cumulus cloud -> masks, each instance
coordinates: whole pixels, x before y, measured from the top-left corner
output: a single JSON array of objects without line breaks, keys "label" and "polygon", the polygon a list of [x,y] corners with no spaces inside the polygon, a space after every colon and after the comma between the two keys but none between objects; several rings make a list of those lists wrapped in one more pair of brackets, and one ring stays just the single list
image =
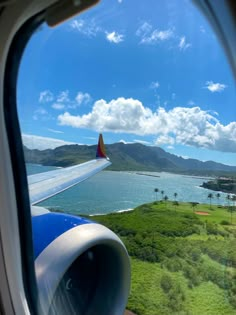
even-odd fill
[{"label": "cumulus cloud", "polygon": [[191,45],[191,44],[186,42],[186,40],[185,36],[184,36],[180,38],[179,45],[178,44],[179,49],[183,51],[190,47]]},{"label": "cumulus cloud", "polygon": [[172,137],[168,135],[161,135],[156,139],[155,144],[159,146],[164,144],[168,144],[172,146],[173,145],[175,144],[175,140],[174,137]]},{"label": "cumulus cloud", "polygon": [[148,135],[156,135],[156,144],[169,144],[167,145],[181,144],[205,148],[222,151],[232,152],[236,152],[236,122],[232,122],[227,125],[222,125],[215,115],[196,106],[191,108],[187,107],[176,107],[168,111],[161,107],[154,111],[149,108],[144,106],[140,101],[132,98],[126,99],[121,97],[107,102],[102,99],[95,102],[91,111],[87,114],[79,116],[72,115],[68,112],[58,116],[58,121],[60,125],[65,125],[77,128],[87,128],[95,130],[99,132],[108,131],[118,133],[128,133],[141,136]]},{"label": "cumulus cloud", "polygon": [[118,33],[114,31],[109,33],[107,31],[106,35],[106,39],[110,42],[117,44],[123,41],[124,39],[123,40],[124,36],[123,35]]},{"label": "cumulus cloud", "polygon": [[53,101],[54,97],[53,93],[49,90],[44,90],[46,91],[42,91],[39,96],[39,103],[45,103]]},{"label": "cumulus cloud", "polygon": [[208,89],[209,91],[213,93],[216,92],[220,92],[224,91],[224,90],[227,86],[224,84],[219,83],[215,83],[212,81],[207,81],[204,88]]},{"label": "cumulus cloud", "polygon": [[[139,100],[132,99],[118,98],[119,99],[113,100],[109,103],[102,99],[95,102],[91,113],[81,116],[74,116],[67,112],[62,115],[58,116],[59,123],[62,125],[70,125],[74,127],[81,128],[89,128],[97,130],[104,130],[118,132],[125,132],[137,134],[142,134],[140,117],[151,117],[152,112],[149,108],[145,108]],[[140,133],[136,132],[140,128]]]},{"label": "cumulus cloud", "polygon": [[34,135],[22,134],[22,139],[23,143],[27,148],[32,149],[44,150],[45,149],[53,149],[60,146],[71,144],[75,144],[75,143],[57,139],[47,137],[43,137]]},{"label": "cumulus cloud", "polygon": [[139,38],[140,36],[140,43],[143,44],[154,44],[158,42],[165,41],[169,39],[174,36],[172,29],[161,30],[155,29],[153,31],[153,27],[147,22],[145,22],[137,29],[136,34]]}]

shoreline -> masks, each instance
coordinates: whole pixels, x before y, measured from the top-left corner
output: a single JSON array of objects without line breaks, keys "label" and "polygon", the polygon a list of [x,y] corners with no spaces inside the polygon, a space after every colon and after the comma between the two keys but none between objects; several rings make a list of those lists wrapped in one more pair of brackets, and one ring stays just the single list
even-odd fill
[{"label": "shoreline", "polygon": [[132,211],[135,209],[133,208],[127,208],[129,209],[120,210],[112,211],[114,212],[102,213],[91,214],[87,215],[90,217],[95,216],[100,216],[116,213],[122,213]]}]

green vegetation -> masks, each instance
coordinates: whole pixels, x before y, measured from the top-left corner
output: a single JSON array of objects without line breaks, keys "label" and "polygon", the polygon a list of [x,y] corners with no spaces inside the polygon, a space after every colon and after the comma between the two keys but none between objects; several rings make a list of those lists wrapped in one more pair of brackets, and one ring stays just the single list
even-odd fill
[{"label": "green vegetation", "polygon": [[[131,257],[132,277],[131,291],[127,308],[139,315],[167,315],[172,314],[195,315],[231,315],[236,314],[236,230],[236,214],[226,208],[215,206],[210,204],[184,203],[177,202],[178,206],[176,206],[176,201],[161,200],[137,207],[134,211],[92,217],[111,229],[121,237],[125,244]],[[196,211],[209,213],[209,215],[196,215]]]}]

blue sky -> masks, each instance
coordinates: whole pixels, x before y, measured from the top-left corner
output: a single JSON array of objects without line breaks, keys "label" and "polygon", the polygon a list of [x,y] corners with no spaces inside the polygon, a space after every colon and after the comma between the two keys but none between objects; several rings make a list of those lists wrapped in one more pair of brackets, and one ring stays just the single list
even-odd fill
[{"label": "blue sky", "polygon": [[94,8],[52,29],[44,25],[33,35],[26,49],[22,61],[18,81],[18,109],[24,142],[28,147],[41,149],[67,143],[95,144],[98,133],[102,131],[106,144],[120,141],[129,142],[139,142],[149,145],[156,145],[174,154],[204,160],[214,160],[227,164],[236,165],[236,110],[235,106],[236,92],[233,77],[222,48],[208,23],[190,1],[169,0],[171,1],[151,0],[147,2],[131,0],[104,0]]}]

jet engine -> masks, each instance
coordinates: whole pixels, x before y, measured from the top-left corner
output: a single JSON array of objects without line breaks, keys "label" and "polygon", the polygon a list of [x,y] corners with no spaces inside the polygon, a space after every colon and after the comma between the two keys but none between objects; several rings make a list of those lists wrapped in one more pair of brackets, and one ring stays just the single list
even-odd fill
[{"label": "jet engine", "polygon": [[46,315],[71,315],[75,314],[82,315],[123,315],[128,297],[130,285],[130,264],[127,252],[121,240],[109,229],[101,225],[80,217],[59,213],[46,212],[32,217],[35,261],[35,268],[39,294],[39,307],[42,314]]}]

